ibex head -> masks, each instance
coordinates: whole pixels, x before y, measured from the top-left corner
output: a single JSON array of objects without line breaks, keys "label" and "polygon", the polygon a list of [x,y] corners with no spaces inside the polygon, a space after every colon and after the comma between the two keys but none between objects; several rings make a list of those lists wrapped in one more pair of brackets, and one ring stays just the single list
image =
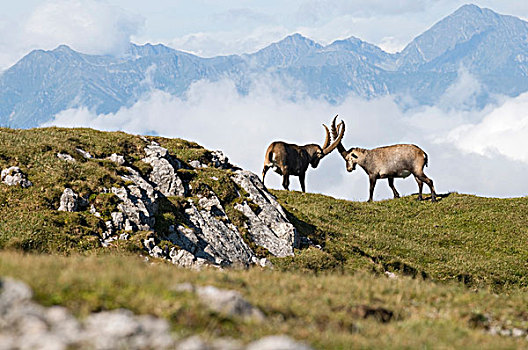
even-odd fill
[{"label": "ibex head", "polygon": [[[336,146],[342,156],[346,162],[346,167],[348,172],[352,172],[356,167],[358,163],[364,156],[364,150],[360,148],[353,148],[348,151],[346,151],[343,145],[339,142]],[[345,125],[343,121],[338,125],[336,125],[337,114],[333,120],[331,125],[332,135],[334,139],[340,135],[341,135],[344,129]],[[342,128],[343,130],[339,130]]]},{"label": "ibex head", "polygon": [[310,160],[310,164],[313,168],[317,167],[321,159],[333,151],[338,145],[341,141],[344,135],[345,128],[343,121],[337,126],[340,128],[340,132],[335,136],[337,137],[331,145],[330,143],[331,139],[330,136],[330,132],[327,126],[324,123],[323,126],[325,128],[326,136],[325,141],[322,147],[314,144],[308,150],[308,154],[309,152],[311,158]]}]

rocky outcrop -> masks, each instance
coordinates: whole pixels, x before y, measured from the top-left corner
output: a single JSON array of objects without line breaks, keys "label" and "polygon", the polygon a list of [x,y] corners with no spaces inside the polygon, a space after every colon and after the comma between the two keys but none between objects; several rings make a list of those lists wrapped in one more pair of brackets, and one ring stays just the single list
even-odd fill
[{"label": "rocky outcrop", "polygon": [[117,207],[122,213],[124,218],[128,220],[132,225],[134,230],[149,230],[155,225],[155,216],[158,206],[157,199],[159,198],[159,194],[150,182],[142,178],[139,172],[127,166],[129,174],[122,176],[124,180],[133,183],[123,187],[114,187],[110,190],[122,201]]},{"label": "rocky outcrop", "polygon": [[181,167],[181,163],[177,160],[170,156],[167,149],[160,146],[156,143],[154,143],[145,147],[145,150],[147,157],[142,160],[153,167],[149,177],[150,182],[156,184],[156,189],[165,196],[185,196],[186,190],[181,179],[177,176],[176,171]]},{"label": "rocky outcrop", "polygon": [[[172,349],[183,350],[187,349],[250,350],[284,349],[288,350],[310,350],[311,348],[286,336],[268,336],[244,346],[240,341],[228,338],[213,339],[206,341],[198,336],[192,336],[178,341],[171,332],[169,323],[163,319],[148,315],[135,315],[130,310],[120,309],[95,313],[87,316],[82,322],[78,320],[65,308],[60,306],[44,307],[32,301],[33,291],[25,284],[10,278],[0,278],[0,350],[51,349],[55,350],[80,349],[112,350],[117,349]],[[250,304],[236,291],[218,289],[211,286],[195,287],[189,283],[176,286],[175,291],[195,293],[204,302],[205,306],[228,317],[241,318],[243,322],[265,320],[262,312]]]},{"label": "rocky outcrop", "polygon": [[185,292],[190,292],[195,293],[206,306],[212,310],[231,317],[238,317],[245,320],[258,321],[263,321],[265,317],[261,310],[255,307],[245,299],[243,297],[239,292],[232,290],[219,289],[213,286],[195,286],[189,283],[183,283],[174,287],[174,291]]},{"label": "rocky outcrop", "polygon": [[80,322],[65,308],[58,306],[46,308],[33,302],[31,289],[23,283],[12,279],[5,278],[0,280],[0,349],[52,349],[56,350],[77,348],[82,349],[165,349],[174,348],[175,341],[170,334],[170,328],[167,321],[150,316],[136,316],[131,311],[122,309],[112,311],[95,313],[87,317],[84,322]]},{"label": "rocky outcrop", "polygon": [[80,209],[84,209],[88,204],[88,202],[77,194],[70,188],[66,188],[61,196],[60,201],[60,207],[57,209],[60,211],[74,212]]},{"label": "rocky outcrop", "polygon": [[61,152],[57,153],[57,157],[62,160],[69,162],[76,162],[75,158],[74,158],[70,155],[66,153],[59,153]]},{"label": "rocky outcrop", "polygon": [[264,187],[257,175],[248,171],[238,170],[232,178],[234,182],[247,192],[251,201],[259,207],[256,212],[250,207],[248,203],[238,204],[235,208],[241,211],[248,219],[248,230],[252,240],[257,244],[269,250],[273,255],[281,257],[293,255],[293,249],[299,247],[299,236],[295,228],[289,221],[283,209],[277,201]]},{"label": "rocky outcrop", "polygon": [[[186,267],[199,268],[204,265],[223,266],[248,266],[252,264],[272,266],[268,259],[257,257],[251,247],[260,246],[268,250],[272,255],[281,257],[293,255],[293,249],[299,245],[298,235],[294,227],[288,220],[284,211],[273,196],[269,194],[255,174],[234,168],[222,152],[214,151],[208,157],[210,166],[228,170],[232,177],[222,181],[233,181],[231,187],[240,189],[239,196],[244,199],[233,206],[246,218],[242,224],[238,219],[238,227],[232,222],[220,200],[212,190],[206,190],[204,194],[194,194],[193,197],[179,202],[185,204],[179,209],[183,220],[170,225],[167,230],[153,234],[142,242],[150,256],[169,260],[175,264]],[[150,165],[148,174],[142,174],[131,166],[126,166],[124,156],[113,154],[108,159],[123,167],[128,172],[120,177],[126,182],[124,186],[111,188],[108,192],[114,194],[119,200],[117,208],[104,222],[104,232],[101,238],[102,245],[107,246],[117,239],[127,239],[136,231],[156,231],[156,219],[161,199],[176,196],[183,198],[189,195],[190,185],[180,178],[178,170],[187,166],[170,154],[168,150],[155,142],[144,139],[147,144],[144,149],[145,155],[142,161]],[[70,211],[79,211],[81,198],[70,189],[64,189],[59,210]],[[159,238],[171,242],[173,246],[158,246]],[[102,216],[92,204],[90,212],[96,216]],[[88,159],[87,152],[76,149]],[[207,167],[200,163],[200,168]]]},{"label": "rocky outcrop", "polygon": [[32,182],[27,179],[26,175],[22,172],[20,168],[13,165],[12,167],[2,170],[0,174],[0,181],[9,186],[19,186],[25,188],[32,186]]}]

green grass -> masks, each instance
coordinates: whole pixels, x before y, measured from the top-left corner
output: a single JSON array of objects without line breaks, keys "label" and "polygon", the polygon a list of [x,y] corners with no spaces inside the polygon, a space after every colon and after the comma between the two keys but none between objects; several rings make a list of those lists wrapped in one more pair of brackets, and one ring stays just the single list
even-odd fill
[{"label": "green grass", "polygon": [[[525,243],[528,239],[528,198],[502,199],[493,199],[453,193],[437,203],[415,201],[415,196],[370,203],[344,201],[321,195],[281,191],[273,191],[279,200],[289,212],[301,223],[297,225],[305,234],[324,245],[324,252],[330,255],[323,262],[334,259],[342,270],[354,270],[360,266],[393,271],[439,280],[451,280],[460,281],[472,287],[489,287],[497,291],[528,287],[528,247]],[[293,261],[299,266],[308,254],[301,252]]]},{"label": "green grass", "polygon": [[[183,335],[199,333],[206,337],[232,336],[247,342],[268,334],[285,333],[320,348],[398,348],[526,348],[526,340],[486,335],[483,315],[490,314],[494,324],[507,328],[518,327],[527,330],[528,272],[528,198],[493,199],[453,193],[436,203],[415,201],[415,196],[371,203],[338,200],[324,195],[272,190],[300,233],[322,247],[298,249],[294,258],[273,258],[274,271],[259,269],[186,271],[157,260],[146,263],[138,256],[143,253],[141,242],[151,232],[137,232],[127,241],[116,241],[111,248],[102,248],[99,243],[105,221],[118,204],[114,195],[102,194],[104,188],[126,185],[120,177],[126,169],[104,159],[114,153],[124,155],[127,163],[146,175],[151,168],[141,161],[147,143],[139,137],[119,132],[111,133],[92,130],[55,128],[16,130],[0,128],[0,168],[18,165],[35,185],[26,189],[0,185],[0,273],[24,280],[34,288],[37,300],[46,305],[65,305],[81,318],[90,312],[124,307],[141,314],[152,314],[168,319],[177,333]],[[259,256],[270,256],[266,249],[257,249],[243,229],[246,218],[233,207],[248,195],[230,180],[230,171],[211,168],[177,171],[192,186],[189,197],[170,197],[162,200],[155,229],[163,233],[172,224],[186,224],[183,211],[190,200],[216,193],[230,219]],[[174,291],[174,284],[188,282],[238,290],[267,315],[267,321],[262,324],[248,323],[209,311],[194,295]],[[212,154],[198,145],[184,140],[147,137],[158,142],[184,163],[197,159],[208,164]],[[66,186],[87,198],[104,216],[100,219],[86,212],[72,213],[58,212],[59,197]],[[390,310],[394,316],[388,324],[371,317],[364,319],[358,308],[363,305]],[[68,153],[77,159],[74,164],[56,158],[57,152]],[[75,147],[84,149],[99,159],[84,160]],[[394,280],[384,277],[384,271],[394,271],[398,277]]]},{"label": "green grass", "polygon": [[[497,324],[507,327],[528,327],[528,320],[525,312],[528,302],[528,294],[521,292],[497,295],[484,291],[472,292],[459,283],[436,283],[405,277],[394,280],[368,273],[344,274],[321,274],[273,271],[256,268],[245,270],[204,270],[200,272],[176,268],[167,264],[146,262],[135,256],[123,254],[85,257],[77,256],[65,257],[1,252],[0,257],[0,275],[7,275],[26,281],[36,292],[36,300],[45,305],[64,305],[81,318],[91,312],[124,307],[141,314],[150,314],[165,318],[171,322],[174,331],[181,336],[198,333],[207,338],[230,336],[246,342],[271,334],[288,334],[322,349],[366,348],[388,349],[425,348],[511,349],[526,346],[526,340],[487,335],[479,325],[475,328],[470,320],[476,315],[489,314]],[[209,285],[241,291],[245,298],[264,312],[267,320],[262,323],[246,322],[235,317],[227,317],[208,310],[192,293],[175,291],[175,285],[188,282],[198,285]],[[365,318],[356,311],[359,306],[385,309],[393,313],[392,319],[385,323],[374,317]]]}]

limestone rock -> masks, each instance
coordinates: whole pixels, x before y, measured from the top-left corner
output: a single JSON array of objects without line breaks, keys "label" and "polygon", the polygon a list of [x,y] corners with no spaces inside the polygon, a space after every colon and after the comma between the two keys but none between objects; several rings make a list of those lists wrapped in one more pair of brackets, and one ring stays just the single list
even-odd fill
[{"label": "limestone rock", "polygon": [[57,153],[57,157],[65,161],[72,162],[76,162],[75,158],[74,158],[70,155],[66,153],[59,153],[61,152]]},{"label": "limestone rock", "polygon": [[85,151],[84,150],[80,148],[76,148],[76,151],[81,154],[84,158],[88,159],[92,159],[93,157],[89,152]]},{"label": "limestone rock", "polygon": [[156,349],[160,348],[165,349],[170,347],[174,343],[169,332],[170,328],[168,323],[164,320],[147,315],[141,316],[135,316],[131,311],[123,309],[97,313],[88,316],[84,322],[85,330],[85,339],[89,339],[96,349],[118,349],[122,348],[139,349]]},{"label": "limestone rock", "polygon": [[198,168],[207,167],[203,165],[199,162],[201,161],[195,160],[193,160],[189,162],[189,165],[193,167],[194,168]]},{"label": "limestone rock", "polygon": [[298,342],[287,336],[283,335],[279,335],[275,336],[268,336],[261,339],[257,341],[250,343],[246,348],[246,350],[275,350],[279,349],[284,350],[311,350],[312,348],[302,343]]},{"label": "limestone rock", "polygon": [[124,156],[120,155],[118,155],[115,153],[114,153],[110,155],[112,156],[107,157],[109,158],[108,159],[119,165],[123,165],[125,164],[125,160]]},{"label": "limestone rock", "polygon": [[131,349],[170,349],[174,348],[175,343],[170,334],[170,327],[166,320],[156,318],[152,316],[137,316],[128,310],[117,310],[89,315],[82,324],[66,308],[58,306],[46,308],[31,301],[32,292],[30,288],[23,283],[4,277],[0,282],[0,349]]},{"label": "limestone rock", "polygon": [[141,177],[137,171],[127,166],[129,174],[121,177],[126,181],[130,181],[134,184],[118,188],[114,187],[110,190],[122,201],[117,207],[123,214],[123,218],[129,221],[130,226],[128,228],[125,220],[125,231],[132,226],[139,230],[150,230],[154,225],[155,221],[154,217],[157,211],[158,204],[157,202],[158,194],[152,185]]},{"label": "limestone rock", "polygon": [[20,168],[15,166],[10,167],[1,171],[0,176],[1,181],[7,185],[12,186],[21,186],[22,188],[26,188],[32,186],[32,182],[27,179],[26,175],[22,172]]},{"label": "limestone rock", "polygon": [[249,193],[249,197],[253,203],[258,205],[259,210],[256,214],[247,203],[238,204],[235,208],[243,213],[249,219],[248,226],[249,233],[253,241],[257,244],[267,249],[274,255],[280,257],[289,256],[293,256],[293,249],[298,247],[300,241],[299,236],[294,226],[289,222],[283,209],[277,201],[264,187],[257,175],[248,171],[242,170],[237,170],[232,178],[235,183]]},{"label": "limestone rock", "polygon": [[65,188],[61,196],[60,201],[60,207],[57,209],[60,211],[74,212],[79,210],[83,206],[87,204],[85,200],[77,194],[70,188]]},{"label": "limestone rock", "polygon": [[149,180],[156,185],[156,189],[166,196],[172,196],[176,195],[183,196],[186,194],[186,190],[181,179],[180,179],[175,171],[181,167],[181,163],[170,156],[167,149],[157,145],[150,145],[145,148],[145,150],[147,157],[143,159],[143,162],[147,163],[152,166],[152,172],[150,173]]},{"label": "limestone rock", "polygon": [[234,316],[257,321],[261,321],[264,320],[264,314],[258,309],[245,300],[238,291],[219,289],[213,286],[197,287],[196,292],[200,299],[211,309],[229,316]]},{"label": "limestone rock", "polygon": [[218,150],[211,152],[211,162],[213,166],[213,167],[218,168],[226,169],[231,167],[231,164],[229,164],[228,159],[224,154],[222,151]]},{"label": "limestone rock", "polygon": [[[214,213],[206,209],[199,210],[192,201],[189,201],[189,208],[185,209],[185,214],[192,225],[188,230],[179,226],[175,233],[169,235],[169,239],[174,243],[192,253],[197,257],[205,259],[217,265],[224,266],[222,265],[240,264],[247,267],[251,262],[254,255],[251,250],[243,240],[235,225],[229,224],[229,220],[220,204],[215,204],[216,209]],[[210,199],[201,203],[216,203],[215,199]]]}]

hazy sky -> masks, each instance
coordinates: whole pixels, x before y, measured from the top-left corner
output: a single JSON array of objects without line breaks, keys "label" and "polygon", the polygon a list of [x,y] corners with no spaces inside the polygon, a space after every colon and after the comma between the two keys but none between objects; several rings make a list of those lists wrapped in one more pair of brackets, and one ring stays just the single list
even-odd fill
[{"label": "hazy sky", "polygon": [[[6,69],[33,48],[51,49],[63,43],[88,53],[117,53],[131,40],[137,43],[163,43],[172,47],[207,56],[255,51],[294,32],[298,32],[324,44],[353,35],[390,51],[399,51],[411,40],[436,22],[467,2],[462,0],[297,0],[287,1],[277,0],[259,1],[237,0],[100,0],[21,0],[17,1],[2,1],[0,8],[0,68]],[[528,19],[528,2],[515,0],[478,0],[472,2],[482,7],[488,7],[498,12]]]},{"label": "hazy sky", "polygon": [[[344,146],[373,147],[395,143],[417,143],[429,153],[430,165],[425,171],[434,181],[438,192],[454,191],[499,197],[528,195],[526,176],[528,166],[528,93],[515,98],[497,97],[498,103],[479,110],[468,110],[480,88],[480,82],[461,67],[457,80],[438,100],[437,105],[402,111],[390,96],[366,101],[352,95],[336,106],[319,99],[306,98],[295,101],[284,99],[281,84],[264,76],[254,79],[248,95],[240,95],[231,81],[195,82],[183,100],[153,88],[132,106],[107,115],[98,115],[83,108],[66,110],[56,115],[51,124],[65,126],[86,126],[106,130],[122,130],[135,133],[153,132],[170,137],[179,137],[196,141],[210,149],[222,149],[235,164],[260,174],[265,150],[270,141],[281,140],[302,144],[324,141],[322,123],[328,123],[336,113],[347,122]],[[0,69],[5,69],[34,48],[51,49],[63,43],[84,53],[101,54],[120,54],[129,43],[160,43],[206,56],[254,51],[297,31],[323,44],[353,35],[390,51],[400,51],[409,41],[465,3],[457,0],[347,0],[248,1],[240,0],[147,1],[133,0],[98,1],[92,0],[53,0],[47,1],[19,0],[0,4]],[[344,198],[364,200],[368,198],[368,178],[360,169],[351,174],[346,172],[343,160],[335,151],[322,161],[318,169],[309,169],[307,177],[307,190]],[[515,0],[483,1],[472,2],[502,13],[528,19],[528,2]],[[417,191],[414,179],[396,180],[396,185],[403,195]],[[391,198],[391,193],[385,180],[376,187],[376,199]],[[266,184],[275,188],[280,188],[280,176],[269,173]],[[293,189],[300,189],[295,177],[291,181]]]}]

